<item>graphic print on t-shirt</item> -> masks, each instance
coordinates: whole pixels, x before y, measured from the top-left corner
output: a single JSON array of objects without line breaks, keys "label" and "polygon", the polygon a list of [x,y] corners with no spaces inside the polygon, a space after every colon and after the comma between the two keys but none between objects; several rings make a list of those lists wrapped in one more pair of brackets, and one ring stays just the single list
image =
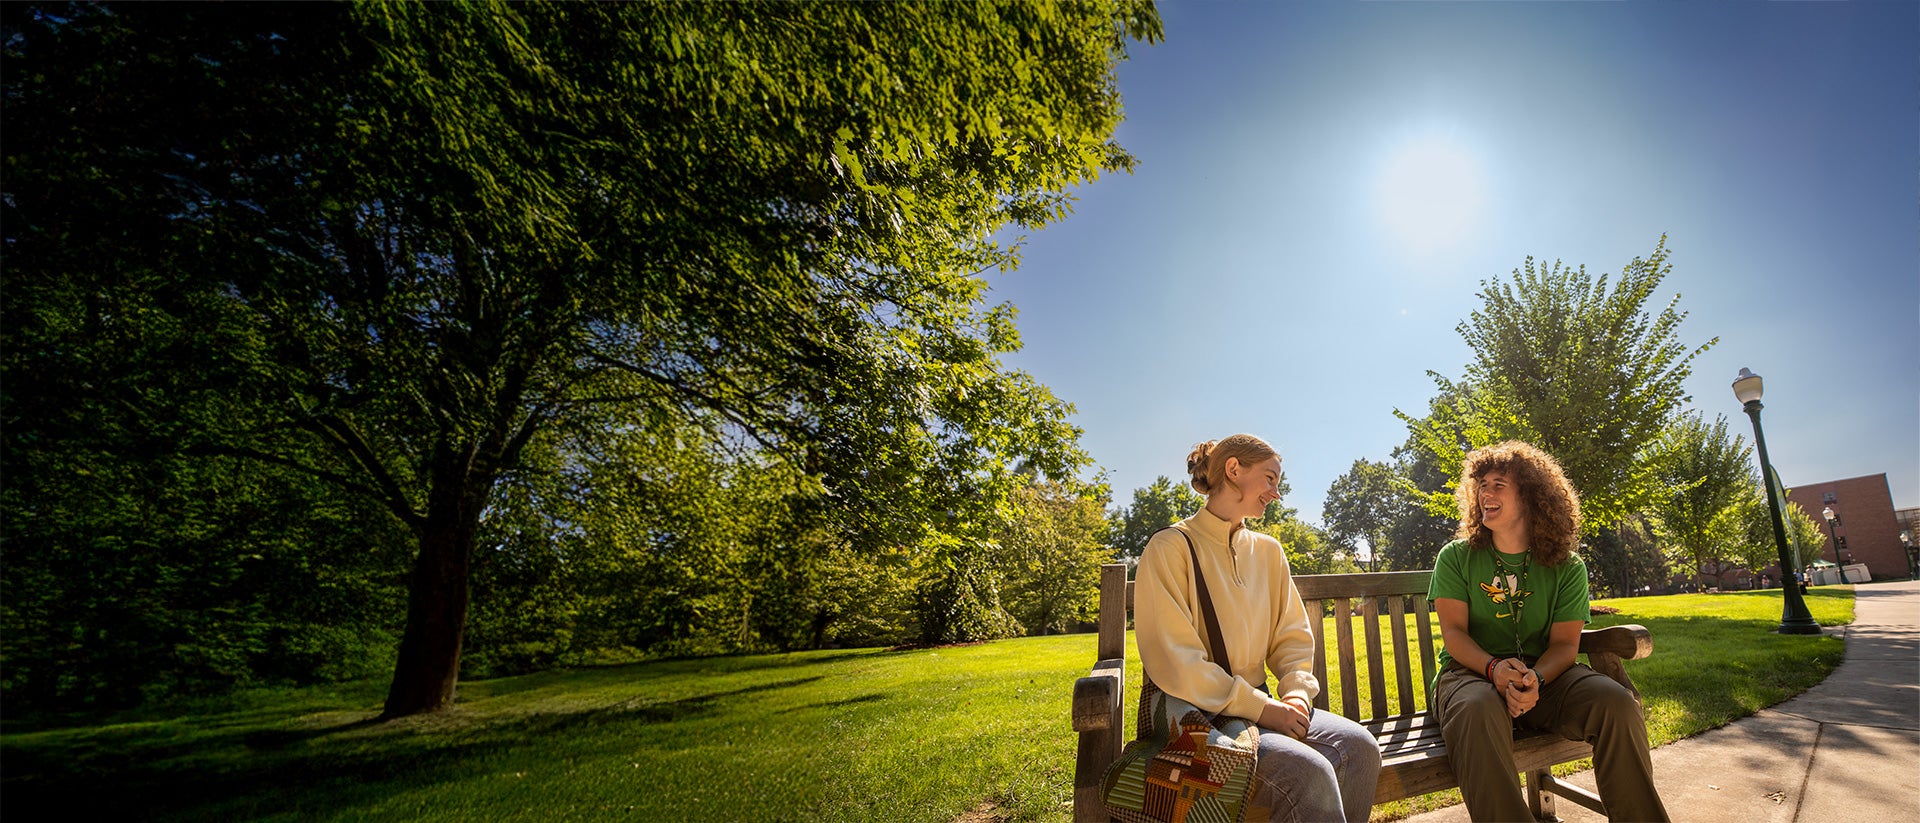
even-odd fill
[{"label": "graphic print on t-shirt", "polygon": [[1520,580],[1513,574],[1500,574],[1497,570],[1490,583],[1480,583],[1479,587],[1496,608],[1495,617],[1506,618],[1513,612],[1499,612],[1500,607],[1517,608],[1526,597],[1530,596],[1533,592],[1519,590]]}]

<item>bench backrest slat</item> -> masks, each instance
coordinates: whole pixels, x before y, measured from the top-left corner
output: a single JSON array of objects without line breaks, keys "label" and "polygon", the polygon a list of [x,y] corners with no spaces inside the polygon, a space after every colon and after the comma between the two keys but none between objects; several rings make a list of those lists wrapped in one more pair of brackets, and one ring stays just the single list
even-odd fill
[{"label": "bench backrest slat", "polygon": [[1437,658],[1434,651],[1432,638],[1433,630],[1430,620],[1432,611],[1426,594],[1422,592],[1411,596],[1416,618],[1416,631],[1419,643],[1421,669],[1422,675],[1419,681],[1423,690],[1437,674]]},{"label": "bench backrest slat", "polygon": [[1099,627],[1097,646],[1097,659],[1106,660],[1125,657],[1125,632],[1133,604],[1133,582],[1126,578],[1126,566],[1119,564],[1108,564],[1101,567]]},{"label": "bench backrest slat", "polygon": [[[1334,625],[1337,636],[1338,666],[1341,677],[1342,693],[1342,714],[1350,718],[1358,717],[1358,699],[1359,691],[1353,642],[1351,601],[1342,598],[1334,601]],[[1324,647],[1316,650],[1316,656],[1325,655]]]},{"label": "bench backrest slat", "polygon": [[1372,717],[1380,717],[1388,715],[1386,688],[1386,671],[1384,664],[1379,626],[1379,597],[1366,597],[1361,600],[1361,613],[1363,618],[1366,642]]},{"label": "bench backrest slat", "polygon": [[[1395,666],[1398,689],[1399,705],[1399,713],[1405,715],[1412,714],[1415,710],[1414,697],[1411,684],[1411,663],[1402,652],[1396,655]],[[1395,650],[1403,650],[1407,648],[1407,641],[1405,621],[1405,598],[1400,596],[1392,596],[1388,598],[1391,632]]]},{"label": "bench backrest slat", "polygon": [[[1324,685],[1328,683],[1325,653],[1324,620],[1310,620],[1310,626],[1316,651],[1313,663],[1313,673],[1318,683],[1323,685],[1314,699],[1314,705],[1321,710],[1329,710],[1330,689]],[[1309,611],[1318,614],[1323,614],[1324,610],[1320,601],[1309,601],[1313,604],[1307,607]]]}]

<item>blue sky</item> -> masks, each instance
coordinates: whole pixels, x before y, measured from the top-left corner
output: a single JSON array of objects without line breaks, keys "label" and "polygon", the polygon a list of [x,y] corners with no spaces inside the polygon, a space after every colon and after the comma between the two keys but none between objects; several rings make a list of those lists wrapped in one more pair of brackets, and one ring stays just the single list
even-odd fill
[{"label": "blue sky", "polygon": [[1743,366],[1766,377],[1765,422],[1770,455],[1788,485],[1886,472],[1896,507],[1920,504],[1920,3],[1162,3],[1166,41],[1136,48],[1118,73],[1127,116],[1116,137],[1139,161],[1138,169],[1081,187],[1073,216],[1027,236],[1018,271],[992,275],[990,299],[1015,303],[1026,348],[1005,358],[1074,404],[1084,444],[1122,502],[1162,473],[1180,479],[1192,443],[1248,430],[1277,446],[1293,489],[1286,502],[1317,523],[1329,484],[1359,458],[1384,460],[1407,436],[1393,409],[1421,412],[1434,392],[1427,370],[1458,378],[1470,356],[1455,328],[1477,307],[1480,280],[1507,276],[1529,256],[1613,274],[1667,236],[1673,270],[1649,307],[1680,297],[1682,343],[1719,342],[1694,362],[1689,405],[1752,436],[1729,385]]}]

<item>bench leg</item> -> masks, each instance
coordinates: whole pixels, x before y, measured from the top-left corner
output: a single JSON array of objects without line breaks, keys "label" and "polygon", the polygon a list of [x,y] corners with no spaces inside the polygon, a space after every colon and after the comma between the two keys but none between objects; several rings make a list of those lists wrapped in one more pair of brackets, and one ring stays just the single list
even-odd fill
[{"label": "bench leg", "polygon": [[1540,821],[1560,821],[1555,811],[1556,795],[1562,798],[1602,815],[1606,813],[1600,797],[1577,786],[1554,778],[1549,770],[1541,769],[1527,773],[1527,792],[1530,812]]},{"label": "bench leg", "polygon": [[1560,820],[1555,811],[1555,802],[1553,794],[1546,790],[1547,783],[1552,780],[1550,773],[1547,769],[1539,769],[1527,773],[1526,787],[1529,810],[1535,820],[1550,823]]},{"label": "bench leg", "polygon": [[1101,795],[1101,782],[1107,769],[1116,758],[1114,751],[1118,736],[1110,728],[1080,733],[1080,739],[1074,791],[1074,823],[1095,823],[1111,820]]}]

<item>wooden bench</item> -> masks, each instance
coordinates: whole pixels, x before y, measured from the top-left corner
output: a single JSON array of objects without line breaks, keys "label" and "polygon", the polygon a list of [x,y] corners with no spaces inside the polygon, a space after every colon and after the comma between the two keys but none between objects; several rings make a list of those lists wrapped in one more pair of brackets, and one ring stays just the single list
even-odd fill
[{"label": "wooden bench", "polygon": [[[1294,578],[1309,612],[1331,613],[1337,648],[1339,713],[1372,729],[1383,751],[1383,767],[1375,791],[1376,804],[1456,787],[1439,729],[1415,703],[1415,694],[1425,692],[1434,670],[1434,620],[1426,597],[1431,570],[1329,575],[1302,575]],[[1097,659],[1091,674],[1076,681],[1073,702],[1073,727],[1080,736],[1074,786],[1075,821],[1110,820],[1099,793],[1102,777],[1121,752],[1126,732],[1121,710],[1126,687],[1125,658],[1126,629],[1133,604],[1133,586],[1122,563],[1102,567]],[[1529,806],[1537,819],[1554,821],[1554,795],[1604,814],[1598,796],[1552,777],[1551,766],[1592,756],[1591,745],[1545,733],[1519,732],[1514,745],[1516,768],[1525,773]],[[1583,631],[1579,650],[1593,669],[1616,680],[1639,697],[1621,661],[1644,658],[1651,653],[1650,631],[1635,624]],[[1323,686],[1315,706],[1326,711],[1336,682],[1329,679],[1323,619],[1313,623],[1317,651],[1313,671]],[[1356,654],[1355,617],[1361,622],[1363,655]],[[1409,638],[1405,617],[1411,613],[1415,620],[1414,638]],[[1418,673],[1410,660],[1410,643],[1417,643]],[[1388,677],[1397,686],[1397,700],[1389,704]],[[1390,645],[1382,643],[1383,602]]]}]

